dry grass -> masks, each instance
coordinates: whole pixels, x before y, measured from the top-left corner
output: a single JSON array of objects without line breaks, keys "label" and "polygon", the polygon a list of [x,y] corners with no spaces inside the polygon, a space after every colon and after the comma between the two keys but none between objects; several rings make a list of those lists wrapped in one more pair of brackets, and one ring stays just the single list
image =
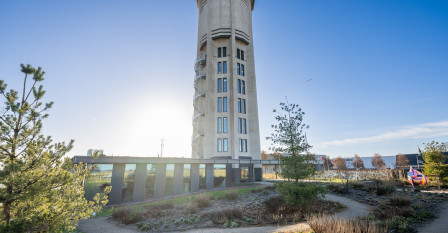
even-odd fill
[{"label": "dry grass", "polygon": [[202,209],[208,207],[210,204],[211,199],[212,199],[210,195],[200,195],[196,197],[195,197],[193,201],[193,203],[195,203],[198,208]]},{"label": "dry grass", "polygon": [[163,203],[165,204],[151,205],[146,207],[146,216],[151,218],[152,217],[162,217],[166,215],[167,215],[168,211],[174,208],[174,204],[172,203]]},{"label": "dry grass", "polygon": [[353,232],[374,233],[384,233],[388,231],[384,229],[381,229],[371,222],[360,220],[354,220],[342,219],[330,216],[319,215],[315,216],[309,217],[307,219],[308,223],[313,230],[317,233],[328,233],[345,232],[349,233]]},{"label": "dry grass", "polygon": [[236,208],[228,208],[230,209],[226,209],[212,213],[209,213],[208,216],[214,224],[218,224],[220,225],[232,220],[238,219],[243,217],[243,213],[240,209]]},{"label": "dry grass", "polygon": [[226,192],[225,199],[230,200],[237,200],[238,196],[238,193],[234,191],[231,191],[227,193]]},{"label": "dry grass", "polygon": [[143,217],[142,213],[141,213],[138,211],[127,207],[123,207],[121,208],[113,209],[112,212],[112,218],[115,220],[119,220],[124,224],[130,224],[139,222]]},{"label": "dry grass", "polygon": [[394,196],[389,198],[389,201],[391,205],[399,207],[409,206],[411,204],[412,200],[410,198],[406,197],[405,197]]}]

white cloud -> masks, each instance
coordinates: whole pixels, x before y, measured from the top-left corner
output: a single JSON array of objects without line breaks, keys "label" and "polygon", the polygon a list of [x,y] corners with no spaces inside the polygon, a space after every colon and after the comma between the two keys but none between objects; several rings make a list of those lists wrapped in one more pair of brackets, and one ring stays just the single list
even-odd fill
[{"label": "white cloud", "polygon": [[395,131],[386,132],[381,134],[367,137],[363,137],[344,139],[325,142],[320,143],[321,147],[334,146],[341,146],[351,144],[357,144],[377,142],[404,139],[412,139],[427,138],[444,136],[448,136],[448,121],[444,121],[440,122],[426,123],[418,125],[404,127]]}]

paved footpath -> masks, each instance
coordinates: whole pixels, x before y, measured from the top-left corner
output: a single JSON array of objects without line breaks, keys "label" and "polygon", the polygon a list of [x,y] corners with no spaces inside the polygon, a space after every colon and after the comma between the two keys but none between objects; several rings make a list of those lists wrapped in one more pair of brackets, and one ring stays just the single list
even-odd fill
[{"label": "paved footpath", "polygon": [[433,221],[429,222],[426,224],[418,228],[417,231],[423,233],[437,233],[448,232],[448,201],[443,202],[440,207],[440,211],[438,214],[438,218]]}]

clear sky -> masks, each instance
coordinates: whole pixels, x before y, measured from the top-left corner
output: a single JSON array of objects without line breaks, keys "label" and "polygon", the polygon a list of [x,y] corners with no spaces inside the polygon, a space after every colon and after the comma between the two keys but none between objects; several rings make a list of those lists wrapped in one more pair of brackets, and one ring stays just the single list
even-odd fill
[{"label": "clear sky", "polygon": [[[371,156],[375,153],[386,155],[417,152],[417,146],[432,140],[448,141],[448,1],[374,0],[315,1],[307,0],[257,0],[253,14],[253,24],[260,127],[262,149],[268,150],[269,144],[265,139],[271,132],[270,125],[275,123],[272,111],[287,95],[289,102],[298,103],[306,113],[305,122],[311,126],[307,131],[308,141],[313,147],[312,152],[334,156],[350,156],[356,153],[362,156]],[[43,67],[46,72],[45,88],[47,92],[46,99],[56,102],[44,127],[44,133],[52,136],[56,142],[75,139],[75,147],[68,155],[85,155],[89,148],[101,148],[109,155],[156,156],[160,149],[160,139],[164,139],[164,155],[190,157],[192,128],[194,61],[196,57],[198,11],[195,0],[150,1],[146,0],[119,1],[107,0],[49,1],[19,0],[15,1],[0,1],[0,78],[17,90],[23,77],[18,67],[20,63]]]}]

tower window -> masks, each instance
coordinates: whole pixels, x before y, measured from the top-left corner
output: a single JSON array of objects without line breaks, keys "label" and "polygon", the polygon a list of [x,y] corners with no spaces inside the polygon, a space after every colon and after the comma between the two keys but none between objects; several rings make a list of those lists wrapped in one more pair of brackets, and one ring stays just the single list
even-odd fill
[{"label": "tower window", "polygon": [[223,152],[227,152],[228,150],[228,140],[229,139],[225,138],[223,140]]},{"label": "tower window", "polygon": [[222,152],[222,140],[220,137],[217,142],[217,148],[218,152]]},{"label": "tower window", "polygon": [[223,112],[227,112],[227,97],[223,97]]},{"label": "tower window", "polygon": [[222,91],[222,79],[220,78],[218,78],[218,93],[221,93]]},{"label": "tower window", "polygon": [[241,58],[240,54],[241,50],[239,49],[237,49],[237,58],[240,59]]},{"label": "tower window", "polygon": [[241,67],[240,63],[237,63],[237,74],[240,75],[241,73],[241,68],[239,67]]},{"label": "tower window", "polygon": [[238,118],[238,130],[239,134],[242,134],[242,118]]},{"label": "tower window", "polygon": [[223,72],[222,73],[226,74],[227,72],[227,63],[225,60],[223,63]]},{"label": "tower window", "polygon": [[241,50],[241,60],[245,61],[243,60],[245,60],[244,57],[244,52],[245,51]]},{"label": "tower window", "polygon": [[245,65],[241,64],[241,76],[245,76],[245,71],[244,66]]},{"label": "tower window", "polygon": [[218,47],[218,58],[224,57],[228,56],[227,55],[226,47]]},{"label": "tower window", "polygon": [[245,95],[245,82],[243,79],[241,82],[241,90],[243,90],[239,93],[243,93],[241,94]]},{"label": "tower window", "polygon": [[238,113],[241,113],[242,112],[242,108],[241,103],[242,102],[240,97],[239,99],[238,97]]},{"label": "tower window", "polygon": [[227,133],[228,132],[227,127],[227,117],[224,117],[223,120],[223,133]]},{"label": "tower window", "polygon": [[222,89],[223,87],[223,92],[227,92],[227,78],[223,78],[223,84]]},{"label": "tower window", "polygon": [[243,134],[247,134],[247,131],[246,128],[247,130],[246,125],[246,118],[243,118],[242,121],[242,132]]},{"label": "tower window", "polygon": [[241,101],[241,110],[243,114],[246,114],[246,101],[247,100],[243,99]]},{"label": "tower window", "polygon": [[222,133],[222,119],[220,116],[218,119],[218,125],[217,123],[218,128],[217,132],[220,133]]},{"label": "tower window", "polygon": [[242,82],[241,81],[243,80],[238,79],[238,86],[237,84],[238,88],[238,93],[240,93],[241,95],[242,91]]},{"label": "tower window", "polygon": [[239,139],[239,151],[242,152],[247,152],[247,139]]},{"label": "tower window", "polygon": [[218,112],[222,112],[222,98],[220,97],[218,97]]},{"label": "tower window", "polygon": [[222,73],[222,62],[218,62],[218,67],[217,68],[218,74]]}]

